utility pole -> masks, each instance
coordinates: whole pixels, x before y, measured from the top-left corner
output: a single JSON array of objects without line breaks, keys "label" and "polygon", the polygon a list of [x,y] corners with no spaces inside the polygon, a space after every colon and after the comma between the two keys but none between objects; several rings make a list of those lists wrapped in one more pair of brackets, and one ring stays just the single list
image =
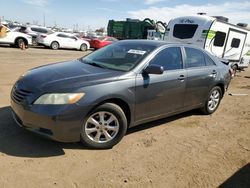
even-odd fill
[{"label": "utility pole", "polygon": [[43,26],[45,27],[46,26],[45,13],[43,13]]}]

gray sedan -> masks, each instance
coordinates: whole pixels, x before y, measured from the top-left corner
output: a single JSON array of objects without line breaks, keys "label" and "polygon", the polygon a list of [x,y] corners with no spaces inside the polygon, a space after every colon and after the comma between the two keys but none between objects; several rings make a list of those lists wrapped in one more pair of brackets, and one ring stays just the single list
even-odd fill
[{"label": "gray sedan", "polygon": [[168,43],[156,41],[133,40],[118,42],[103,48],[77,60],[38,67],[29,71],[16,82],[11,93],[11,103],[14,118],[21,127],[51,139],[64,142],[70,142],[81,141],[89,147],[98,148],[110,148],[119,142],[126,133],[128,128],[144,123],[176,114],[193,109],[200,109],[205,114],[211,114],[216,111],[224,94],[227,89],[231,79],[230,68],[203,50],[189,45]]}]

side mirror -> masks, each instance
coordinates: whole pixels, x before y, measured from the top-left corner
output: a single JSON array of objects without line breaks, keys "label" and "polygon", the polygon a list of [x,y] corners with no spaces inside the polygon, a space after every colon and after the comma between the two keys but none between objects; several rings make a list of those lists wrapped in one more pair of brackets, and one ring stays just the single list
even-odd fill
[{"label": "side mirror", "polygon": [[158,65],[150,65],[146,67],[143,72],[147,74],[163,74],[164,70],[164,68],[162,66]]}]

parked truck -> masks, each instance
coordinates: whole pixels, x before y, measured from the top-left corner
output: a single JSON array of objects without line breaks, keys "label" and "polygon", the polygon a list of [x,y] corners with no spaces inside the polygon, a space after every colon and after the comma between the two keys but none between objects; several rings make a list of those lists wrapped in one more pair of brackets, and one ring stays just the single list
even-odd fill
[{"label": "parked truck", "polygon": [[133,19],[127,18],[127,20],[125,21],[120,21],[110,20],[108,24],[108,36],[114,37],[120,40],[127,39],[147,39],[149,30],[159,30],[155,27],[160,24],[160,22],[156,22],[156,23],[152,20],[148,18],[147,18],[142,21],[137,19]]}]

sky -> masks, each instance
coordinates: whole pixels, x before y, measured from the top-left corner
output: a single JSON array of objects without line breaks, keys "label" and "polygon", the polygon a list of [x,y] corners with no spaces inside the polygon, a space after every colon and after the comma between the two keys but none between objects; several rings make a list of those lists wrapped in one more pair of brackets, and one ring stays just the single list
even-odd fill
[{"label": "sky", "polygon": [[193,0],[186,1],[182,0],[0,0],[0,17],[9,20],[19,21],[23,23],[29,22],[30,23],[36,23],[43,25],[45,16],[45,22],[47,26],[54,26],[55,24],[60,27],[74,28],[77,24],[79,29],[96,29],[102,27],[107,28],[108,20],[112,19],[117,20],[124,20],[127,18],[134,18],[143,20],[145,18],[149,18],[158,21],[162,21],[167,23],[170,19],[180,16],[186,16],[193,15],[199,12],[204,12],[211,16],[224,16],[229,18],[229,22],[234,23],[250,23],[250,0],[233,0],[219,0],[215,1],[201,0],[197,1]]}]

